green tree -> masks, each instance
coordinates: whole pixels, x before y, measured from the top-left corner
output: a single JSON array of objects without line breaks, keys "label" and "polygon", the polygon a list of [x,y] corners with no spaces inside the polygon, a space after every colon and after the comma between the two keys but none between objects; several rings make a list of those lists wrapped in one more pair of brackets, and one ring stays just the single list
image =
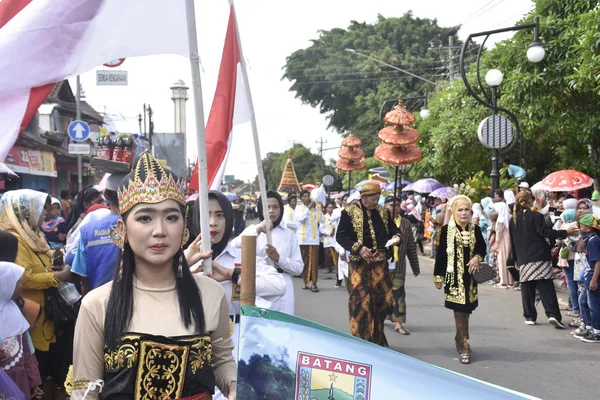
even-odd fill
[{"label": "green tree", "polygon": [[[537,181],[551,171],[566,168],[577,169],[596,177],[600,172],[600,66],[600,9],[587,0],[537,0],[536,8],[518,24],[532,22],[535,15],[540,15],[540,32],[548,54],[540,64],[531,64],[525,57],[526,49],[532,39],[532,31],[520,31],[510,39],[500,43],[492,50],[483,55],[481,71],[483,76],[490,68],[497,68],[504,72],[504,79],[499,91],[499,105],[516,113],[521,127],[521,138],[516,148],[508,155],[511,161],[526,168],[531,181]],[[478,122],[491,114],[490,110],[478,104],[467,92],[461,79],[441,88],[430,101],[431,118],[418,122],[417,128],[422,135],[420,145],[424,152],[423,160],[414,167],[417,176],[432,176],[445,183],[460,182],[482,170],[489,176],[491,151],[480,144],[476,135]],[[473,65],[468,75],[470,83],[476,82],[475,69]]]},{"label": "green tree", "polygon": [[[294,166],[299,183],[306,182],[321,182],[323,176],[327,173],[335,177],[335,183],[329,190],[340,190],[342,182],[341,177],[336,173],[335,169],[332,165],[332,159],[327,164],[324,159],[318,155],[311,152],[308,148],[301,144],[295,143],[293,147],[281,153],[267,153],[267,156],[262,161],[267,180],[267,187],[272,190],[277,190],[280,182],[283,171],[289,155],[291,155]],[[255,178],[255,183],[257,186],[257,178]]]},{"label": "green tree", "polygon": [[319,108],[329,118],[329,125],[341,133],[349,131],[363,140],[363,149],[369,157],[379,143],[375,133],[379,129],[378,110],[385,99],[396,98],[402,93],[405,97],[432,91],[433,85],[379,64],[373,61],[345,51],[348,47],[431,80],[444,73],[447,65],[438,51],[429,51],[431,39],[444,40],[449,33],[455,34],[456,28],[439,27],[436,20],[416,18],[409,12],[398,18],[386,18],[380,15],[375,24],[360,23],[353,20],[347,29],[322,30],[318,39],[313,40],[310,47],[296,51],[287,58],[283,77],[293,82],[290,88],[303,103]]}]

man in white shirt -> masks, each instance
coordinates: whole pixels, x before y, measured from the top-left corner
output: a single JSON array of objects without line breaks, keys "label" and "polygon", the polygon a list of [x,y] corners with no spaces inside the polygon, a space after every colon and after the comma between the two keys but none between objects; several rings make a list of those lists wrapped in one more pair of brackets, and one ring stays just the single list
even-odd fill
[{"label": "man in white shirt", "polygon": [[310,199],[310,193],[306,190],[300,191],[300,199],[302,203],[295,208],[295,217],[298,224],[296,232],[304,264],[303,277],[305,285],[303,289],[309,289],[309,282],[311,282],[310,288],[312,292],[318,292],[317,282],[318,276],[318,257],[320,240],[319,227],[323,219],[322,211],[318,208],[316,203]]},{"label": "man in white shirt", "polygon": [[295,193],[290,193],[287,198],[287,202],[288,204],[284,206],[283,211],[283,225],[295,233],[297,229],[297,223],[295,214],[295,210],[297,205],[297,197]]}]

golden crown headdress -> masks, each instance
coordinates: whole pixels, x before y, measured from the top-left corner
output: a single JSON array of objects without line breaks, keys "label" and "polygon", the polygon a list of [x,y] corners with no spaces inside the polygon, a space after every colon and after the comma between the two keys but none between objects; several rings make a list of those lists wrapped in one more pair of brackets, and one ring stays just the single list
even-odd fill
[{"label": "golden crown headdress", "polygon": [[117,191],[119,206],[119,212],[122,215],[139,203],[144,203],[155,204],[167,200],[173,200],[183,206],[186,205],[182,179],[175,179],[173,175],[168,173],[154,156],[149,152],[144,152],[140,156],[131,173],[125,177]]}]

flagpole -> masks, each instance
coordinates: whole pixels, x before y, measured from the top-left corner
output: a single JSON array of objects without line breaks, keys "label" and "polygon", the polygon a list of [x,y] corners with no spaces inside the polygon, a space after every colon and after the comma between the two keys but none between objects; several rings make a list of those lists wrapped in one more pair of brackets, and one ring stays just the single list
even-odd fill
[{"label": "flagpole", "polygon": [[[189,55],[192,78],[192,87],[194,98],[194,108],[196,120],[196,133],[198,160],[198,183],[199,193],[198,200],[200,215],[200,222],[202,241],[202,251],[207,252],[211,250],[211,240],[209,228],[208,178],[206,148],[205,122],[203,104],[200,69],[199,63],[200,59],[199,55],[196,25],[194,0],[186,0],[186,14],[189,49]],[[210,258],[203,260],[204,274],[208,275],[212,274],[212,259]]]},{"label": "flagpole", "polygon": [[[233,9],[236,32],[237,41],[242,73],[243,77],[248,104],[251,114],[251,123],[258,174],[259,187],[263,212],[263,216],[266,222],[267,227],[266,231],[267,241],[268,244],[272,244],[272,240],[271,229],[267,229],[272,226],[269,217],[269,212],[264,173],[261,158],[256,119],[254,109],[245,60],[242,47],[239,28],[233,0],[229,0],[230,5]],[[280,213],[284,213],[282,209]]]}]

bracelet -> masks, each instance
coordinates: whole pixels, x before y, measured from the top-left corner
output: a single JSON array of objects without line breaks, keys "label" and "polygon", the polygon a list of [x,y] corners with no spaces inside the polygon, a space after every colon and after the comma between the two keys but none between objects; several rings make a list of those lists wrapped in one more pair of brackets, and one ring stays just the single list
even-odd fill
[{"label": "bracelet", "polygon": [[476,256],[480,264],[481,263],[483,262],[483,257],[479,255],[475,254],[477,255],[474,255],[475,258]]}]

